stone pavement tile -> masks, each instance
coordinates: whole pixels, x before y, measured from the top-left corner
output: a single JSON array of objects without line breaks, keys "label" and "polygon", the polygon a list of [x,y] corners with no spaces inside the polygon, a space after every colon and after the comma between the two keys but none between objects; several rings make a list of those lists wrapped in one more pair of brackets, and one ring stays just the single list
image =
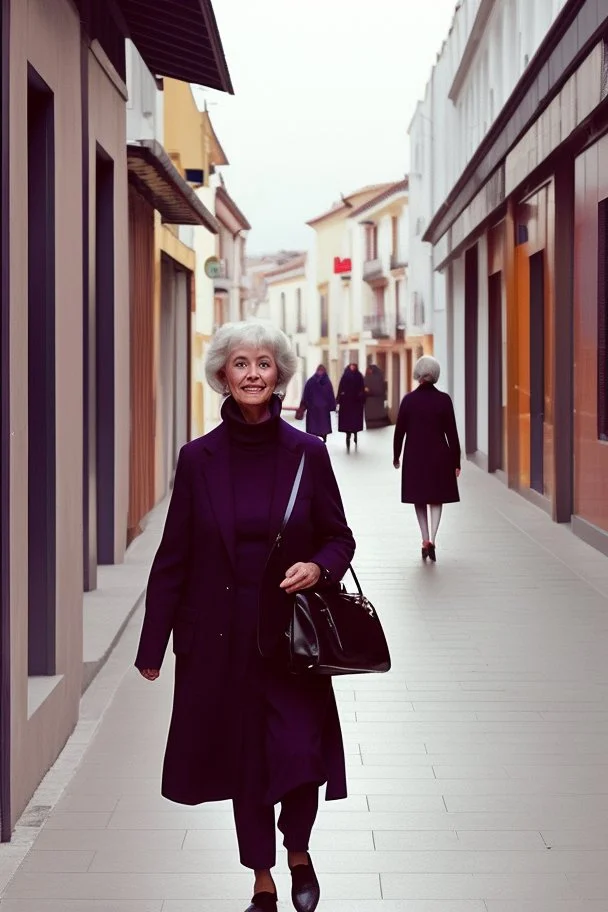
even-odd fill
[{"label": "stone pavement tile", "polygon": [[574,900],[549,900],[545,901],[537,899],[533,901],[513,901],[491,900],[486,903],[487,912],[606,912],[606,906],[604,901]]},{"label": "stone pavement tile", "polygon": [[564,829],[542,829],[541,835],[545,844],[553,849],[608,849],[608,821],[602,825],[598,825],[576,830]]},{"label": "stone pavement tile", "polygon": [[112,814],[108,813],[60,812],[56,812],[49,817],[45,824],[45,828],[52,829],[66,829],[71,830],[105,828],[109,824]]},{"label": "stone pavement tile", "polygon": [[63,899],[59,900],[29,899],[5,899],[0,902],[0,912],[162,912],[162,900],[139,900],[129,901],[107,900],[93,900],[81,899],[75,900]]},{"label": "stone pavement tile", "polygon": [[[323,892],[320,908],[325,912],[487,912],[487,907],[483,901],[479,900],[468,901],[400,900],[335,900],[327,901]],[[162,908],[162,912],[234,912],[234,903],[229,901],[198,902],[174,900],[166,900]]]},{"label": "stone pavement tile", "polygon": [[[251,886],[251,874],[242,870],[227,877],[221,874],[139,874],[127,873],[101,874],[97,873],[75,874],[21,874],[11,882],[5,894],[7,898],[35,899],[112,900],[155,899],[230,899],[242,901],[250,896]],[[323,879],[324,895],[329,899],[375,899],[381,897],[379,876],[375,874],[326,874]],[[288,894],[288,878],[276,876],[278,890]]]},{"label": "stone pavement tile", "polygon": [[435,778],[432,765],[428,763],[410,764],[394,765],[390,766],[382,765],[362,764],[348,770],[349,791],[356,780],[367,779],[418,779],[431,780]]},{"label": "stone pavement tile", "polygon": [[608,871],[601,873],[568,874],[568,881],[574,891],[576,896],[581,899],[598,900],[604,901],[608,910]]},{"label": "stone pavement tile", "polygon": [[547,852],[547,845],[538,831],[442,831],[432,832],[408,830],[398,831],[390,831],[374,830],[373,836],[376,849],[382,851],[430,850],[483,851],[495,850],[538,851]]},{"label": "stone pavement tile", "polygon": [[[183,847],[187,832],[185,828],[181,830],[127,830],[107,829],[85,830],[61,830],[44,828],[36,840],[35,851],[53,851],[88,850],[99,851],[107,849],[118,850],[140,849],[145,850],[177,850]],[[214,831],[214,839],[218,839],[218,831]]]},{"label": "stone pavement tile", "polygon": [[26,857],[20,869],[21,872],[32,873],[80,873],[87,871],[95,856],[95,851],[76,850],[62,851],[58,850],[38,851],[35,847]]},{"label": "stone pavement tile", "polygon": [[542,901],[580,898],[573,885],[566,879],[565,875],[555,874],[520,874],[516,876],[500,874],[434,874],[381,874],[382,896],[388,899],[485,899],[537,899]]}]

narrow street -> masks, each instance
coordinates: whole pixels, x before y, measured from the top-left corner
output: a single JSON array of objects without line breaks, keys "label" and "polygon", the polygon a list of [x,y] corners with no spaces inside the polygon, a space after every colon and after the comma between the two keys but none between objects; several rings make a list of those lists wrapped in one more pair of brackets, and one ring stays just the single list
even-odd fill
[{"label": "narrow street", "polygon": [[[349,799],[322,807],[311,851],[322,884],[321,912],[607,912],[608,895],[608,560],[488,475],[465,463],[461,484],[462,504],[445,507],[435,566],[420,564],[420,538],[412,508],[399,503],[399,475],[392,467],[392,428],[361,435],[359,452],[346,456],[343,436],[331,435],[329,446],[358,545],[355,565],[365,591],[379,610],[392,646],[393,669],[387,676],[346,677],[336,682],[349,762]],[[153,686],[130,669],[141,619],[141,609],[131,622],[112,659],[123,661],[125,675],[88,751],[0,903],[1,912],[240,912],[250,899],[251,879],[239,865],[230,806],[225,804],[191,809],[170,804],[159,796],[160,767],[171,702],[171,662]],[[286,862],[281,852],[277,872],[280,909],[291,909]]]}]

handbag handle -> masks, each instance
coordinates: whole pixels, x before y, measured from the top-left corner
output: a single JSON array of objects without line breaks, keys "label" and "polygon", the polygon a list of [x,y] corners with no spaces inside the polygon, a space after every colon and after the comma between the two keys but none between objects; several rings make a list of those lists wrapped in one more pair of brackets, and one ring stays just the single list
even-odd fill
[{"label": "handbag handle", "polygon": [[[274,547],[279,545],[284,531],[293,511],[299,490],[304,469],[305,461],[305,452],[303,452],[294,481],[286,509],[279,532],[274,543]],[[363,598],[363,593],[359,581],[351,564],[347,567],[350,571],[359,594]]]}]

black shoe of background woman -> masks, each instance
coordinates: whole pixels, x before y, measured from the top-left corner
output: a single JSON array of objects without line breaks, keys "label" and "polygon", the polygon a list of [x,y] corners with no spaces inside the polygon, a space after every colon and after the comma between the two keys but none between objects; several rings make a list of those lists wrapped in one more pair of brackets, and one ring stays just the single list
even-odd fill
[{"label": "black shoe of background woman", "polygon": [[309,853],[308,856],[308,864],[303,864],[297,865],[290,869],[292,878],[292,889],[291,894],[294,907],[298,912],[314,912],[319,902],[320,896],[320,887]]},{"label": "black shoe of background woman", "polygon": [[277,908],[277,902],[278,898],[276,893],[264,891],[255,894],[252,899],[251,903],[244,912],[276,912]]}]

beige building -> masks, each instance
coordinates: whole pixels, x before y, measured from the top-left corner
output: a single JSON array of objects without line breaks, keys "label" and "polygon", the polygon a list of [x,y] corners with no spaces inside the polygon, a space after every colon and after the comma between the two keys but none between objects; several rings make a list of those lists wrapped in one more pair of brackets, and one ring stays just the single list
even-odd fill
[{"label": "beige building", "polygon": [[361,328],[354,325],[348,333],[341,332],[342,314],[351,311],[352,238],[348,216],[354,210],[388,188],[390,184],[381,184],[362,188],[334,204],[330,210],[307,222],[315,233],[308,256],[309,309],[308,338],[310,363],[323,363],[328,371],[333,384],[336,385],[342,372],[341,348],[352,349],[354,360],[358,360],[361,340]]},{"label": "beige building", "polygon": [[[149,71],[230,91],[230,82],[209,2],[186,7],[177,0],[150,0],[146,7],[120,0],[107,5],[73,0],[2,0],[1,185],[0,410],[0,836],[5,840],[43,775],[57,756],[77,721],[83,678],[83,590],[95,588],[98,565],[122,562],[127,544],[129,497],[131,317],[129,279],[131,250],[128,243],[130,189],[126,125],[127,73],[125,35],[127,28]],[[159,26],[164,37],[161,50],[156,40]]]}]

